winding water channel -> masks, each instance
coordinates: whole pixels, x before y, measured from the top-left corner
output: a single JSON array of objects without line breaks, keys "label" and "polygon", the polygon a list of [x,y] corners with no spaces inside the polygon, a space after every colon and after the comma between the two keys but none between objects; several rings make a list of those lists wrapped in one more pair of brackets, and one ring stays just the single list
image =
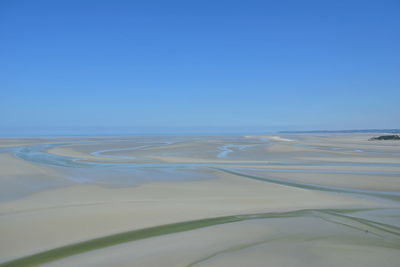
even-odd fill
[{"label": "winding water channel", "polygon": [[[203,170],[219,172],[247,179],[251,179],[278,185],[333,194],[344,194],[369,199],[376,200],[384,205],[398,204],[400,200],[400,191],[383,191],[325,185],[288,180],[275,177],[260,176],[247,171],[255,171],[269,173],[279,172],[286,173],[303,173],[380,175],[400,177],[400,171],[389,171],[363,170],[318,169],[318,167],[400,167],[400,164],[392,163],[321,162],[254,162],[248,161],[220,162],[216,161],[204,162],[135,162],[137,156],[112,155],[116,152],[140,150],[155,146],[165,146],[173,143],[166,142],[154,144],[145,144],[132,147],[127,147],[94,151],[88,154],[100,159],[79,158],[64,156],[47,152],[52,148],[74,145],[78,143],[65,143],[47,144],[1,149],[0,153],[10,153],[22,160],[65,170],[73,170],[66,175],[71,181],[81,183],[94,182],[103,177],[98,178],[98,171],[108,173],[113,177],[107,179],[108,183],[123,186],[138,185],[160,180],[169,181],[199,179],[209,179],[207,175],[202,176],[198,171]],[[390,216],[399,216],[399,209],[394,207],[381,208],[349,209],[320,209],[298,210],[286,212],[272,212],[218,217],[175,223],[119,233],[84,241],[56,248],[2,263],[0,266],[34,266],[48,263],[86,252],[155,237],[180,233],[206,228],[210,228],[225,224],[237,224],[256,220],[263,221],[267,224],[272,219],[316,218],[328,224],[340,225],[357,231],[366,240],[370,240],[374,245],[400,249],[400,227],[395,224],[390,224],[383,221],[372,219],[377,213],[387,210]],[[313,238],[323,238],[317,234],[313,237],[288,232],[284,235],[259,241],[248,242],[217,250],[190,263],[186,266],[196,266],[208,261],[220,258],[231,253],[284,240],[307,242]],[[242,150],[255,145],[239,145],[227,144],[218,147],[216,159],[227,158],[228,154],[234,153],[234,149]],[[144,180],[135,180],[131,174],[145,173],[148,179]],[[107,159],[122,160],[118,162],[107,161]],[[361,149],[353,152],[364,153]],[[245,224],[240,228],[249,227]],[[305,167],[317,167],[312,169]]]}]

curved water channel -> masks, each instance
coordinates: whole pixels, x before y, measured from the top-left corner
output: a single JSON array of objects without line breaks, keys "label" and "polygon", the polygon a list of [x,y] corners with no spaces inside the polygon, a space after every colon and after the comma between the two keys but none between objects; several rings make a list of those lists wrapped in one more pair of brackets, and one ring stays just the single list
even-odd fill
[{"label": "curved water channel", "polygon": [[[339,187],[315,184],[308,184],[300,182],[287,181],[283,179],[258,177],[258,176],[242,173],[241,170],[254,170],[266,172],[311,173],[352,174],[393,176],[400,177],[400,172],[394,171],[384,171],[332,170],[306,169],[301,167],[324,167],[328,166],[335,167],[400,167],[400,164],[392,163],[343,163],[339,162],[323,163],[287,162],[267,162],[263,163],[257,162],[201,162],[203,163],[191,162],[163,163],[145,162],[135,163],[134,161],[128,162],[93,161],[85,158],[76,158],[49,153],[48,150],[56,147],[74,145],[79,143],[58,143],[54,144],[45,144],[7,149],[0,150],[0,152],[12,152],[16,157],[26,161],[56,167],[61,167],[69,169],[82,169],[105,170],[128,173],[149,172],[149,178],[145,180],[135,180],[130,177],[118,180],[118,177],[114,175],[112,179],[108,179],[109,182],[121,185],[137,185],[155,180],[188,180],[205,178],[189,170],[210,169],[243,177],[292,187],[329,192],[345,193],[378,197],[389,199],[398,200],[400,196],[400,192],[390,191],[378,191]],[[108,158],[130,160],[136,159],[136,157],[112,155],[107,153],[119,151],[138,150],[151,147],[171,145],[173,142],[164,142],[155,144],[95,151],[90,153],[90,155]],[[217,148],[223,152],[234,152],[228,148],[234,147],[240,149],[244,149],[250,147],[247,145],[236,145],[228,144]],[[90,182],[97,181],[95,177],[79,179],[77,175],[71,175],[68,177],[75,182]],[[150,173],[155,170],[163,170],[165,175],[159,174],[155,176]],[[285,168],[285,166],[290,166],[293,168]],[[91,173],[91,175],[96,175],[96,173]],[[267,168],[270,166],[275,168]],[[171,175],[167,175],[169,171]]]},{"label": "curved water channel", "polygon": [[[183,170],[188,171],[183,173],[185,179],[191,179],[192,174],[197,179],[202,179],[189,170],[209,170],[222,172],[248,179],[253,179],[269,183],[310,190],[332,193],[348,194],[378,200],[384,203],[398,203],[400,199],[400,192],[368,190],[339,187],[290,181],[282,179],[261,177],[243,172],[247,170],[253,170],[269,172],[292,172],[354,174],[388,175],[400,177],[400,172],[332,170],[305,169],[301,167],[324,167],[328,166],[335,167],[341,166],[366,167],[400,167],[400,164],[384,163],[340,163],[272,162],[239,162],[167,163],[156,163],[152,162],[146,163],[134,163],[135,157],[113,155],[109,152],[144,149],[152,145],[146,145],[135,147],[101,150],[89,153],[93,156],[123,160],[130,160],[126,162],[117,162],[95,161],[83,158],[70,157],[53,154],[47,151],[51,148],[76,144],[77,143],[56,143],[4,149],[0,151],[11,153],[16,157],[26,161],[64,169],[113,171],[130,173],[143,170],[151,174],[152,170],[163,171],[162,176],[166,175],[165,171],[172,171],[174,177],[177,171]],[[231,224],[256,220],[262,220],[311,217],[320,219],[326,222],[342,225],[374,238],[381,238],[383,243],[376,243],[379,245],[392,247],[396,249],[400,249],[400,227],[359,217],[357,212],[373,212],[373,209],[336,210],[332,209],[314,210],[299,210],[287,212],[275,213],[242,214],[230,216],[210,218],[176,223],[119,233],[52,249],[6,262],[0,264],[0,266],[35,266],[98,249],[154,237],[172,234],[225,224]],[[221,249],[190,263],[186,266],[193,266],[227,253],[262,244],[264,240],[256,243],[242,244],[226,249]],[[232,145],[228,145],[219,147],[221,153],[226,152],[223,157],[232,152]],[[122,180],[122,185],[132,185],[126,180]],[[295,170],[284,166],[297,166]],[[159,145],[167,145],[170,143],[160,143]],[[146,180],[139,183],[150,182]],[[394,209],[397,214],[399,209]],[[86,180],[91,183],[94,180]],[[245,165],[250,167],[238,166]]]}]

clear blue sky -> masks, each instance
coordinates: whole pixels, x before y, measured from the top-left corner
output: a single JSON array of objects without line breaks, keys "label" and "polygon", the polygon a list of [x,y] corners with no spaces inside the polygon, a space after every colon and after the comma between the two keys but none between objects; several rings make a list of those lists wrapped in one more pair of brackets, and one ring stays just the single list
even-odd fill
[{"label": "clear blue sky", "polygon": [[237,1],[233,0],[193,1],[159,1],[81,0],[34,1],[4,0],[0,2],[0,128],[24,127],[42,128],[85,127],[135,127],[162,131],[167,128],[219,128],[248,130],[261,129],[345,129],[370,128],[400,128],[400,0],[292,1]]}]

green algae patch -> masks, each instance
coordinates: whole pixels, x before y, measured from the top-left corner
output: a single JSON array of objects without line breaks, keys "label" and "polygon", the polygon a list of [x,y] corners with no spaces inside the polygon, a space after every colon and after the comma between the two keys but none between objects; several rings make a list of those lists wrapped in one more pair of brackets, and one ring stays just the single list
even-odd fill
[{"label": "green algae patch", "polygon": [[227,217],[223,217],[184,222],[171,224],[136,230],[116,234],[86,241],[53,249],[47,251],[24,257],[0,264],[1,267],[16,266],[35,266],[57,260],[66,257],[90,251],[124,243],[169,234],[186,231],[226,223],[241,221],[246,218],[231,216]]},{"label": "green algae patch", "polygon": [[[121,244],[159,236],[194,230],[207,227],[229,223],[261,219],[287,218],[307,216],[319,217],[323,214],[338,217],[338,212],[342,214],[341,218],[351,219],[351,221],[355,221],[353,217],[344,216],[343,214],[361,211],[361,209],[338,210],[322,210],[301,210],[285,212],[279,212],[228,216],[189,221],[169,224],[142,229],[129,231],[89,240],[49,250],[35,254],[23,257],[6,262],[0,264],[1,267],[17,266],[21,267],[26,266],[35,266],[58,260],[67,257],[99,249]],[[371,221],[363,220],[364,226],[366,222],[371,223]],[[387,229],[382,229],[382,224],[379,230],[389,230]],[[390,228],[386,224],[384,228]]]}]

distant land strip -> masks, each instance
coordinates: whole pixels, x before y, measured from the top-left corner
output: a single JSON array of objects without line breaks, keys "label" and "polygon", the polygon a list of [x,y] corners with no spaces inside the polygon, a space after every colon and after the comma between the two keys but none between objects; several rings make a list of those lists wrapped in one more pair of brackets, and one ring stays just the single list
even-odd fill
[{"label": "distant land strip", "polygon": [[400,129],[358,129],[354,129],[352,130],[320,130],[300,131],[279,131],[279,133],[284,133],[288,134],[293,133],[400,133]]}]

